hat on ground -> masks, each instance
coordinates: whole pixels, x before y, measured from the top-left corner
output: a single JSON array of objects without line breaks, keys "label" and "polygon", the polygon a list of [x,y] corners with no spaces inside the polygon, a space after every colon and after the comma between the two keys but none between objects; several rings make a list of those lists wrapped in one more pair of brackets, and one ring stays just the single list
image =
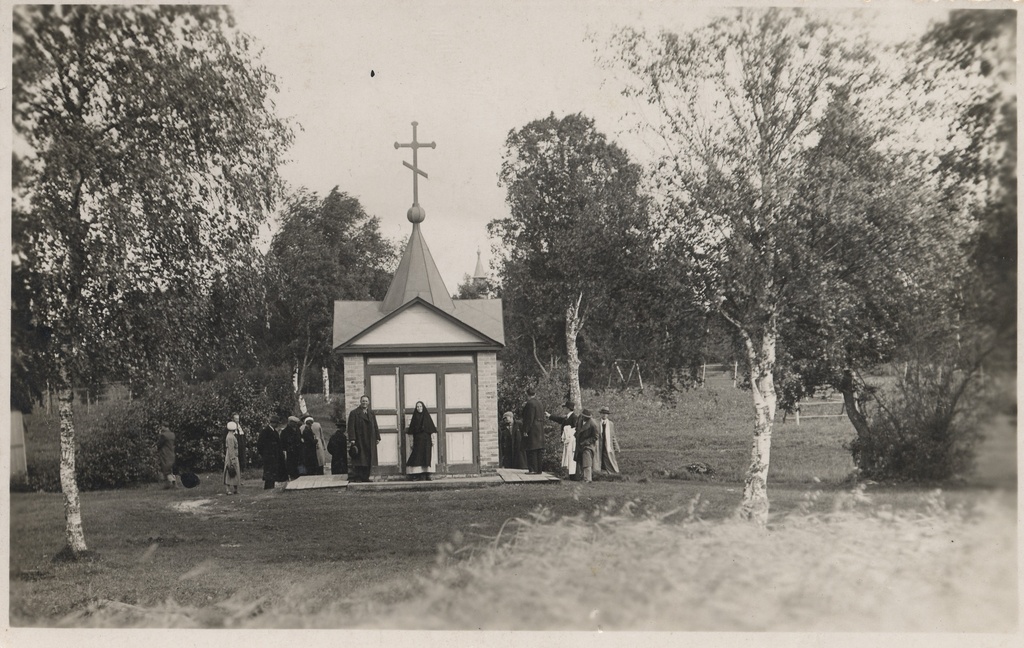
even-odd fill
[{"label": "hat on ground", "polygon": [[303,421],[303,422],[308,423],[310,423],[314,421],[313,417],[309,416],[307,416]]},{"label": "hat on ground", "polygon": [[610,414],[610,410],[607,406],[603,407],[599,410],[601,414]]},{"label": "hat on ground", "polygon": [[584,418],[591,418],[591,412],[587,409],[583,409],[581,415]]},{"label": "hat on ground", "polygon": [[232,421],[227,423],[227,429],[233,431],[237,429],[237,424]]}]

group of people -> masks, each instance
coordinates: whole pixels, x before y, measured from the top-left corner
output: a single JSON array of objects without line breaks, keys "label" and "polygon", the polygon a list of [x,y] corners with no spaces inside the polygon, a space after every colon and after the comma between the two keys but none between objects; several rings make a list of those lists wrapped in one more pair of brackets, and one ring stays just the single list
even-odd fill
[{"label": "group of people", "polygon": [[546,421],[550,420],[561,425],[563,450],[561,464],[574,479],[591,482],[595,470],[619,473],[617,458],[619,446],[609,408],[601,407],[601,422],[596,422],[588,409],[584,408],[577,415],[574,402],[565,402],[567,412],[564,416],[554,415],[544,411],[533,388],[527,388],[527,398],[521,410],[521,418],[517,420],[513,412],[504,412],[500,443],[501,465],[505,468],[526,469],[529,474],[540,474],[543,470],[541,464],[544,447],[544,428]]},{"label": "group of people", "polygon": [[[272,415],[259,434],[255,449],[262,458],[264,489],[273,489],[277,483],[286,482],[304,475],[323,475],[328,454],[331,461],[331,474],[347,474],[350,482],[369,482],[372,467],[378,464],[377,446],[381,437],[375,413],[369,407],[369,398],[363,395],[359,406],[350,412],[345,426],[339,428],[326,444],[321,425],[311,417],[289,416],[283,426],[280,416]],[[619,446],[608,407],[600,408],[601,422],[594,421],[589,410],[584,408],[577,415],[574,402],[565,402],[565,416],[549,414],[545,410],[530,387],[518,421],[512,412],[504,412],[500,436],[500,462],[503,468],[525,469],[531,474],[541,474],[545,423],[550,420],[561,425],[563,450],[561,464],[575,479],[591,482],[595,471],[619,472],[616,454]],[[437,427],[424,401],[417,401],[406,431],[412,442],[405,473],[413,480],[430,480],[436,468],[434,446]],[[228,494],[237,494],[246,461],[246,433],[236,412],[227,424],[225,433],[223,483]],[[176,487],[174,433],[162,426],[157,443],[158,462],[168,488]]]},{"label": "group of people", "polygon": [[[281,430],[281,417],[273,414],[262,430],[257,441],[257,449],[263,461],[263,471],[264,489],[273,489],[278,482],[285,482],[306,475],[323,475],[328,453],[331,457],[331,474],[347,472],[345,453],[346,442],[344,430],[339,429],[331,438],[329,442],[325,442],[321,424],[308,415],[302,418],[290,415]],[[228,466],[231,459],[231,441],[226,443],[225,464],[225,486],[231,487]],[[227,437],[231,437],[231,423]]]}]

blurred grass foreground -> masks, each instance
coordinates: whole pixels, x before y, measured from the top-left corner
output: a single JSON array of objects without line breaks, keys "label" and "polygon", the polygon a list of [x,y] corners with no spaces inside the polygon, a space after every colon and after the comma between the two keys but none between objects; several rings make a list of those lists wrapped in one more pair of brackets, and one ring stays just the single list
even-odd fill
[{"label": "blurred grass foreground", "polygon": [[805,506],[773,520],[765,530],[737,520],[703,521],[699,496],[686,509],[663,513],[641,511],[631,502],[609,502],[587,515],[556,518],[542,506],[526,519],[511,520],[488,545],[464,543],[458,534],[439,550],[436,567],[427,575],[375,586],[310,613],[302,604],[316,593],[296,591],[271,605],[232,599],[202,610],[173,603],[147,608],[100,600],[62,620],[64,626],[276,627],[505,630],[863,631],[1012,632],[1018,625],[1015,508],[1013,495],[994,491],[967,505],[949,505],[940,490],[917,496],[920,501],[899,507],[873,502],[863,486],[837,496],[828,512],[814,512],[820,493],[808,493]]}]

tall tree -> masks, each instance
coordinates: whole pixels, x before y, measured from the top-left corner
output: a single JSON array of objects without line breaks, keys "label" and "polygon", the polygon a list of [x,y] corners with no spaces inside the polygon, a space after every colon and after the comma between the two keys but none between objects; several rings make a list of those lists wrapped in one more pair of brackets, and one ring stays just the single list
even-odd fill
[{"label": "tall tree", "polygon": [[384,298],[397,257],[396,246],[381,235],[378,218],[367,215],[358,200],[335,188],[323,199],[315,193],[301,190],[290,196],[282,213],[281,226],[273,238],[268,255],[267,300],[270,313],[268,322],[271,360],[291,363],[295,372],[296,403],[303,412],[302,392],[307,370],[314,366],[328,367],[331,354],[333,307],[335,300],[378,300]]},{"label": "tall tree", "polygon": [[[632,288],[646,279],[654,240],[648,217],[647,202],[641,190],[641,170],[622,149],[596,130],[592,119],[577,113],[559,119],[552,114],[509,133],[499,179],[507,192],[508,216],[488,223],[489,234],[503,243],[495,252],[511,338],[520,340],[519,348],[527,349],[542,371],[547,371],[539,356],[550,357],[566,350],[571,398],[581,408],[579,340],[594,332],[588,348],[597,349],[608,339],[598,337],[610,329],[618,316],[630,314]],[[519,358],[520,366],[531,360]]]},{"label": "tall tree", "polygon": [[75,556],[86,550],[75,476],[73,386],[147,363],[142,347],[150,319],[138,311],[160,290],[174,295],[207,294],[224,259],[239,247],[251,247],[281,187],[277,169],[292,134],[273,111],[274,76],[255,61],[251,39],[236,30],[228,9],[210,6],[24,6],[15,9],[13,25],[13,108],[18,174],[13,192],[17,256],[34,324],[48,333],[40,369],[58,392],[61,435],[61,480],[67,524],[67,551]]},{"label": "tall tree", "polygon": [[[775,380],[781,346],[785,347],[793,322],[834,324],[859,313],[859,293],[851,289],[851,278],[859,278],[865,287],[879,276],[872,270],[903,249],[908,232],[924,232],[934,201],[928,183],[917,192],[905,175],[885,176],[869,170],[880,154],[901,155],[876,137],[889,114],[880,110],[891,88],[872,55],[881,48],[846,26],[836,27],[819,14],[798,10],[745,10],[722,16],[686,34],[662,33],[654,38],[627,28],[612,39],[613,57],[633,75],[625,92],[646,102],[656,110],[647,126],[660,138],[663,152],[653,170],[671,240],[685,252],[687,276],[699,279],[694,300],[715,309],[734,328],[745,346],[755,416],[751,452],[741,507],[743,515],[764,524],[769,508],[767,485],[773,425],[777,403]],[[867,139],[858,142],[856,132],[840,127],[853,116]],[[907,153],[880,168],[888,170],[917,160]],[[940,221],[950,214],[939,209],[933,218]],[[870,289],[887,289],[877,282]]]}]

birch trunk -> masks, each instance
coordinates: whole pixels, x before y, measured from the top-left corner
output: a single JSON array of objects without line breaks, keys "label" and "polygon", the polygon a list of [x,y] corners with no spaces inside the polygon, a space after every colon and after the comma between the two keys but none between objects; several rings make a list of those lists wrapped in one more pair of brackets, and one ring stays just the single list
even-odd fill
[{"label": "birch trunk", "polygon": [[324,399],[325,403],[330,403],[330,381],[328,368],[325,365],[322,369],[322,379],[324,391]]},{"label": "birch trunk", "polygon": [[58,392],[58,408],[60,428],[60,480],[65,512],[67,549],[76,557],[87,551],[82,522],[79,493],[76,480],[75,445],[72,402],[73,398],[73,390],[69,387],[61,387]]},{"label": "birch trunk", "polygon": [[305,373],[300,371],[300,366],[298,361],[296,360],[293,366],[293,387],[294,393],[299,410],[302,415],[306,415],[308,411],[306,402],[302,393],[303,382],[302,377]]},{"label": "birch trunk", "polygon": [[767,491],[767,480],[769,471],[771,442],[777,399],[774,384],[773,374],[776,352],[776,333],[770,330],[762,335],[759,348],[754,345],[752,340],[745,338],[751,370],[751,389],[755,414],[755,422],[750,464],[747,471],[740,513],[743,518],[754,521],[763,526],[768,522],[769,502]]},{"label": "birch trunk", "polygon": [[578,413],[583,407],[579,375],[580,362],[577,345],[577,337],[584,324],[579,314],[582,297],[582,292],[574,305],[568,306],[566,313],[566,340],[568,373],[570,397],[575,404],[575,409]]}]

